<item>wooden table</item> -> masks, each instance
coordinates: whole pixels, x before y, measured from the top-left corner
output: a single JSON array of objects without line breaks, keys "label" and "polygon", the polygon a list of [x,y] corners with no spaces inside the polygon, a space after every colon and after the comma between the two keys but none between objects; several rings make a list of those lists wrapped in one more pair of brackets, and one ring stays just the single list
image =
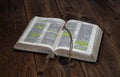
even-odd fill
[{"label": "wooden table", "polygon": [[[0,77],[120,77],[120,0],[0,0],[0,52]],[[61,18],[65,20],[74,19],[80,20],[97,24],[103,29],[104,33],[103,38],[101,44],[98,60],[96,63],[91,63],[82,61],[74,60],[69,64],[68,63],[66,58],[61,57],[57,57],[49,62],[49,64],[45,64],[45,59],[46,55],[35,53],[22,52],[18,52],[18,51],[13,49],[13,47],[16,42],[26,27],[31,18],[35,17],[33,16],[53,17],[57,18]]]}]

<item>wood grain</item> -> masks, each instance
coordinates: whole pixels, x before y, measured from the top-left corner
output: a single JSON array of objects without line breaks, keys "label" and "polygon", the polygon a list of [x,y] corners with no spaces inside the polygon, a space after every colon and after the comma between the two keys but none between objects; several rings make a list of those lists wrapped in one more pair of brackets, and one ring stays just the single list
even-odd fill
[{"label": "wood grain", "polygon": [[[24,7],[23,1],[21,0],[13,0],[7,1],[3,0],[1,1],[0,2],[0,6],[1,4],[0,11],[1,9],[0,14],[0,36],[1,34],[0,39],[0,77],[37,77],[36,72],[34,59],[33,54],[29,53],[19,52],[14,51],[13,47],[15,43],[20,36],[23,31],[25,28],[27,24],[26,21],[26,17]],[[18,5],[19,3],[19,7]]]},{"label": "wood grain", "polygon": [[[119,34],[120,28],[120,1],[118,0],[0,0],[0,36],[1,34],[0,41],[0,71],[0,77],[119,77],[120,75],[120,60],[119,62],[120,56],[120,51],[119,53],[120,45],[120,32]],[[31,53],[14,50],[13,47],[16,42],[26,27],[31,18],[35,17],[33,16],[50,17],[61,18],[65,20],[66,21],[71,19],[75,19],[93,23],[97,24],[101,27],[104,32],[104,33],[100,49],[100,52],[98,57],[98,61],[95,63],[91,63],[78,60],[74,60],[73,59],[71,63],[68,63],[68,59],[63,57],[55,57],[57,58],[50,60],[49,64],[45,64],[45,60],[46,54]]]},{"label": "wood grain", "polygon": [[[111,4],[110,3],[111,1],[106,2],[108,1],[89,1],[90,4],[92,9],[93,9],[94,14],[95,12],[96,17],[99,21],[102,27],[103,26],[105,30],[105,31],[113,44],[117,47],[120,48],[119,46],[120,44],[120,35],[119,31],[120,27],[120,8],[117,7],[120,7],[120,5],[119,1],[115,3],[118,3],[115,5],[114,1],[112,2],[115,6],[114,5],[114,10],[112,10],[113,8]],[[99,9],[100,11],[101,12],[98,11]]]}]

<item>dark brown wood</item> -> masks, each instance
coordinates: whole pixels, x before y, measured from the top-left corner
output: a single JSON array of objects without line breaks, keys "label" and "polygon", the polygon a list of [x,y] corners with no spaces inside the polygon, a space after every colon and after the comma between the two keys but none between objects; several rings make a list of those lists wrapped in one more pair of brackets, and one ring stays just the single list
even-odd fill
[{"label": "dark brown wood", "polygon": [[[120,1],[118,0],[0,0],[0,36],[1,34],[0,41],[0,77],[119,77],[120,75],[120,63],[119,58],[120,60],[120,51],[119,53],[120,47],[120,32],[119,34],[120,28]],[[91,63],[77,60],[73,60],[69,65],[68,60],[69,59],[62,57],[55,57],[57,58],[50,60],[49,64],[45,64],[45,60],[46,54],[31,53],[14,50],[13,47],[16,42],[26,27],[31,18],[35,16],[48,17],[52,17],[61,18],[65,20],[74,19],[80,20],[97,24],[104,30],[104,33],[100,49],[98,60],[96,63]]]},{"label": "dark brown wood", "polygon": [[[119,31],[120,27],[120,4],[119,0],[118,1],[116,0],[116,3],[114,0],[113,2],[109,1],[103,1],[105,0],[101,1],[97,0],[99,1],[89,1],[90,4],[92,9],[93,9],[93,11],[95,14],[97,19],[96,20],[98,19],[100,24],[105,30],[106,34],[107,34],[111,41],[116,47],[120,48],[120,35]],[[112,7],[111,3],[115,4],[114,5],[114,7]]]},{"label": "dark brown wood", "polygon": [[25,13],[23,0],[12,0],[8,1],[2,0],[0,2],[0,32],[1,37],[0,35],[0,77],[37,77],[36,72],[35,64],[33,55],[32,53],[18,52],[14,51],[13,47],[16,41],[17,41],[21,34],[24,30],[27,24],[26,19],[26,15]]}]

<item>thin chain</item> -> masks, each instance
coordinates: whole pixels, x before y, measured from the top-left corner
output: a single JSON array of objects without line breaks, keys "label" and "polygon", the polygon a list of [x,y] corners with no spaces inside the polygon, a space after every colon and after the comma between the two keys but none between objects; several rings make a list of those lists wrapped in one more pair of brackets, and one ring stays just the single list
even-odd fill
[{"label": "thin chain", "polygon": [[63,28],[64,29],[68,32],[70,39],[70,43],[69,52],[68,57],[69,55],[69,60],[71,63],[71,59],[73,47],[73,42],[72,35],[69,29],[64,25]]}]

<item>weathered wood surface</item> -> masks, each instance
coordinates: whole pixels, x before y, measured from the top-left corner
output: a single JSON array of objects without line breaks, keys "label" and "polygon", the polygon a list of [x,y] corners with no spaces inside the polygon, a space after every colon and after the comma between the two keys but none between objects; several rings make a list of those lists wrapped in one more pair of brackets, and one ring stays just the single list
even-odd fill
[{"label": "weathered wood surface", "polygon": [[[0,0],[0,44],[0,77],[119,77],[120,75],[120,45],[120,1],[118,0]],[[45,64],[45,57],[46,55],[36,53],[18,52],[17,50],[13,50],[13,47],[15,43],[18,39],[26,27],[28,23],[32,17],[37,16],[50,17],[52,17],[61,18],[65,20],[74,19],[80,20],[97,24],[103,29],[104,33],[100,49],[98,60],[96,63],[91,63],[75,60],[71,60],[73,61],[69,64],[68,65],[67,59],[62,57],[56,57],[55,59],[51,60],[49,64]]]}]

